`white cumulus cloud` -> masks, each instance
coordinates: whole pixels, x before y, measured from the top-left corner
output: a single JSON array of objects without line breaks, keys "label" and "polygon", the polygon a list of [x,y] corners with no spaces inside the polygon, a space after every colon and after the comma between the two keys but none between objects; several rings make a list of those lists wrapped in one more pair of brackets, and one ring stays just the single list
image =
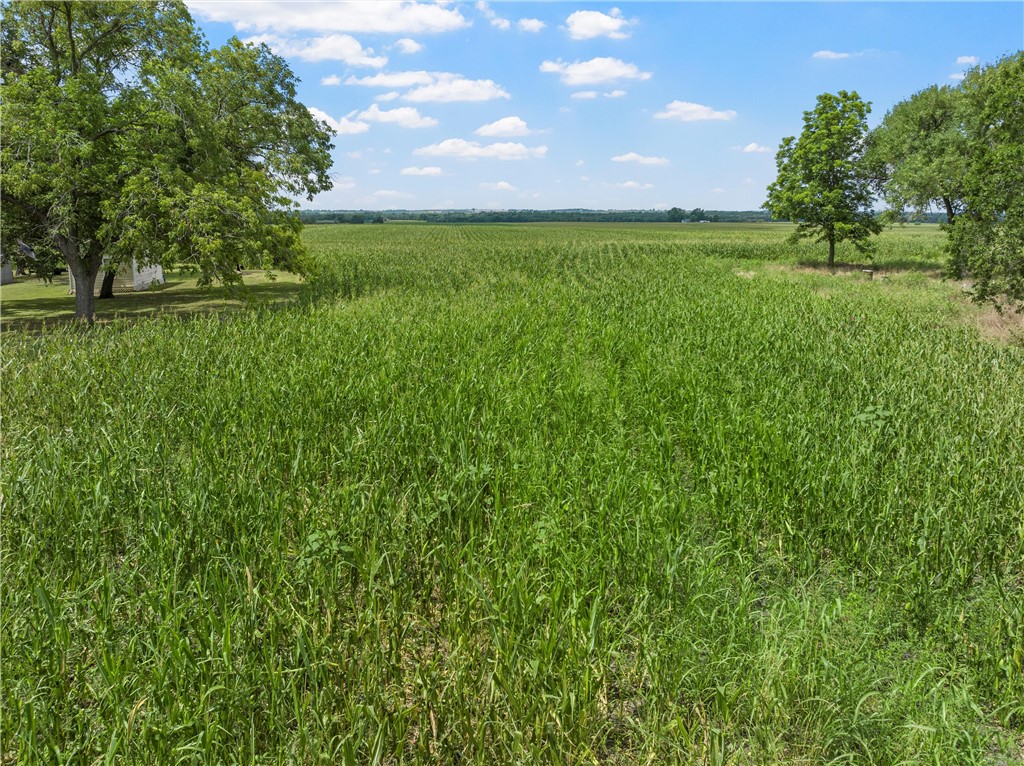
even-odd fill
[{"label": "white cumulus cloud", "polygon": [[566,19],[567,31],[572,39],[581,40],[605,36],[614,39],[625,39],[630,35],[622,30],[632,23],[624,18],[621,11],[617,8],[612,8],[608,14],[595,11],[578,11],[573,13]]},{"label": "white cumulus cloud", "polygon": [[529,135],[531,132],[526,122],[518,116],[510,116],[482,126],[474,132],[478,135],[488,137],[501,137],[522,136]]},{"label": "white cumulus cloud", "polygon": [[427,177],[434,176],[439,176],[443,175],[442,168],[434,166],[430,166],[428,167],[411,167],[403,168],[400,172],[401,175],[410,176],[423,176]]},{"label": "white cumulus cloud", "polygon": [[437,77],[439,78],[431,84],[418,87],[404,94],[403,99],[414,102],[473,102],[511,98],[510,94],[492,80],[475,80],[467,79],[459,75]]},{"label": "white cumulus cloud", "polygon": [[669,103],[663,111],[655,114],[656,119],[671,119],[686,122],[717,120],[726,121],[734,119],[738,114],[733,110],[716,110],[711,107],[690,102],[676,100]]},{"label": "white cumulus cloud", "polygon": [[246,39],[247,43],[266,44],[277,54],[286,58],[295,58],[309,62],[330,61],[342,61],[353,66],[361,66],[379,68],[387,64],[387,57],[374,55],[373,49],[364,48],[355,38],[346,34],[335,34],[305,39],[289,39],[270,34],[264,34]]},{"label": "white cumulus cloud", "polygon": [[341,78],[337,75],[330,75],[321,78],[320,83],[325,86],[336,86],[341,84]]},{"label": "white cumulus cloud", "polygon": [[578,91],[571,94],[570,98],[583,100],[596,99],[598,95],[597,91],[589,90],[591,91]]},{"label": "white cumulus cloud", "polygon": [[480,183],[480,187],[486,190],[499,191],[517,191],[517,187],[514,186],[506,181],[500,181],[496,183]]},{"label": "white cumulus cloud", "polygon": [[335,1],[327,3],[316,0],[239,0],[233,3],[221,0],[187,0],[189,11],[201,19],[232,24],[236,30],[279,31],[311,30],[318,32],[346,32],[384,34],[431,34],[449,32],[467,27],[471,24],[456,7],[446,7],[442,4],[414,2],[410,0],[398,0],[383,2],[366,2],[362,0]]},{"label": "white cumulus cloud", "polygon": [[324,122],[340,135],[362,134],[368,131],[370,127],[368,123],[350,119],[352,114],[336,120],[324,111],[314,107],[309,107],[308,110],[316,119]]},{"label": "white cumulus cloud", "polygon": [[402,95],[405,100],[415,102],[473,102],[512,97],[501,86],[491,80],[475,80],[469,79],[460,74],[445,72],[430,72],[420,70],[416,71],[385,72],[374,75],[362,77],[351,76],[345,80],[346,84],[393,89],[400,88],[411,88]]},{"label": "white cumulus cloud", "polygon": [[956,65],[965,65],[970,66],[977,65],[980,60],[977,56],[959,56],[956,60]]},{"label": "white cumulus cloud", "polygon": [[503,142],[484,145],[474,141],[468,141],[464,139],[452,138],[444,141],[415,149],[413,154],[423,156],[443,156],[467,159],[485,159],[518,160],[544,157],[547,151],[547,146],[528,147],[521,143]]},{"label": "white cumulus cloud", "polygon": [[664,157],[644,156],[636,152],[628,152],[628,153],[612,157],[611,160],[615,162],[636,162],[642,165],[660,165],[669,164],[670,160]]},{"label": "white cumulus cloud", "polygon": [[755,142],[753,142],[742,147],[739,147],[742,152],[747,153],[763,153],[772,152],[770,147],[760,145]]},{"label": "white cumulus cloud", "polygon": [[636,65],[611,57],[598,57],[587,61],[577,61],[570,64],[561,60],[543,62],[540,67],[541,72],[560,74],[563,83],[569,85],[592,85],[612,82],[625,79],[644,80],[650,79],[651,73],[641,71]]},{"label": "white cumulus cloud", "polygon": [[966,75],[964,72],[954,73],[949,75],[949,79],[956,81],[961,81],[965,79]]},{"label": "white cumulus cloud", "polygon": [[635,181],[628,181],[621,183],[613,184],[613,187],[630,190],[644,190],[653,188],[653,184],[647,183],[642,183]]},{"label": "white cumulus cloud", "polygon": [[607,98],[619,98],[628,94],[625,90],[618,89],[602,94]]},{"label": "white cumulus cloud", "polygon": [[517,26],[520,31],[532,33],[537,33],[546,27],[545,22],[535,18],[524,18],[517,21]]},{"label": "white cumulus cloud", "polygon": [[423,45],[410,38],[403,38],[396,41],[394,45],[402,54],[414,54],[423,50]]},{"label": "white cumulus cloud", "polygon": [[424,128],[436,126],[439,122],[434,118],[422,116],[415,107],[400,107],[388,110],[383,110],[376,104],[372,104],[369,108],[358,115],[358,120],[394,124],[404,128]]}]

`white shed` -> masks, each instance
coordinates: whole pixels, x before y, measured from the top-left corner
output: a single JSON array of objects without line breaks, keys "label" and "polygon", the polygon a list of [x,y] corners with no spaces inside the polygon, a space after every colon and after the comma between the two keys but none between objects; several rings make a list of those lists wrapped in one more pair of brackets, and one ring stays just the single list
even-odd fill
[{"label": "white shed", "polygon": [[[113,288],[113,293],[123,293],[143,291],[149,288],[153,284],[163,284],[165,280],[161,265],[152,265],[139,269],[137,260],[133,259],[130,263],[122,263],[116,273]],[[101,270],[94,288],[95,295],[99,293],[105,272]],[[75,294],[75,282],[73,274],[69,271],[69,279],[70,293]]]}]

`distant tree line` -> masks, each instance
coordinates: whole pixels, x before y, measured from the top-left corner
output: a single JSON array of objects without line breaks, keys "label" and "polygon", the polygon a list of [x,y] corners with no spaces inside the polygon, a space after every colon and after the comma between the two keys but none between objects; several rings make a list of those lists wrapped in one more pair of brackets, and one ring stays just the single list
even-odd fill
[{"label": "distant tree line", "polygon": [[431,211],[400,210],[378,211],[320,210],[304,210],[297,213],[302,224],[349,224],[382,223],[388,221],[416,221],[434,223],[529,223],[560,222],[601,223],[631,223],[772,222],[772,215],[765,210],[745,211],[720,211],[697,208],[688,211],[675,207],[669,210],[596,210],[576,209],[554,210],[453,210]]}]

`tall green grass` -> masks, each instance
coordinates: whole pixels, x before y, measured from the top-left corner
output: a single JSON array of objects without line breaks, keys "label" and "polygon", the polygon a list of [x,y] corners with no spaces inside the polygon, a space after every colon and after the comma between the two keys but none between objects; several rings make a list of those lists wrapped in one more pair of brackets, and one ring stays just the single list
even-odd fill
[{"label": "tall green grass", "polygon": [[[305,236],[317,262],[307,301],[290,309],[3,337],[2,759],[20,763],[991,763],[1021,760],[1024,720],[1024,352],[987,343],[949,319],[945,292],[772,268],[815,258],[810,246],[790,247],[777,227],[311,227]],[[933,234],[910,230],[884,238],[875,263],[931,269],[942,244]]]}]

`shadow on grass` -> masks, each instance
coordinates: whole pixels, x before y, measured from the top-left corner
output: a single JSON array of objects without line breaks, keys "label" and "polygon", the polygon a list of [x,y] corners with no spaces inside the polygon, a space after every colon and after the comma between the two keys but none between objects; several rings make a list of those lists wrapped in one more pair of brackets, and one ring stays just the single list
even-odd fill
[{"label": "shadow on grass", "polygon": [[[246,272],[241,276],[252,283],[235,286],[197,287],[195,278],[173,273],[164,285],[155,285],[143,292],[120,294],[111,299],[97,300],[95,304],[96,322],[101,323],[122,319],[138,319],[160,315],[183,317],[255,307],[279,306],[295,302],[303,288],[295,275],[278,275],[278,279],[270,282],[262,272]],[[34,331],[46,327],[74,322],[74,296],[68,294],[66,284],[55,283],[47,284],[36,280],[4,287],[0,306],[0,326],[4,330]]]},{"label": "shadow on grass", "polygon": [[798,267],[825,273],[836,272],[848,273],[869,270],[880,273],[907,272],[915,272],[941,279],[944,273],[944,265],[940,260],[909,259],[888,259],[870,263],[836,262],[833,267],[829,267],[827,262],[813,259],[802,259],[796,262]]}]

